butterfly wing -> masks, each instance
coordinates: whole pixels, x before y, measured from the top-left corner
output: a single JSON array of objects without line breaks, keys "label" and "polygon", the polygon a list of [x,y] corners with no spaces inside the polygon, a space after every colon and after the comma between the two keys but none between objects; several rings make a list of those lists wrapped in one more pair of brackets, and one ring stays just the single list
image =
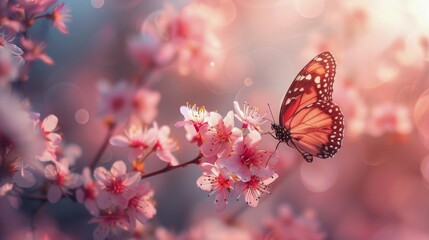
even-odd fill
[{"label": "butterfly wing", "polygon": [[311,60],[298,74],[291,85],[284,98],[281,107],[279,119],[280,126],[285,127],[285,123],[296,113],[307,106],[318,101],[332,101],[333,84],[336,71],[336,64],[333,55],[329,52],[323,52]]},{"label": "butterfly wing", "polygon": [[280,126],[287,129],[291,135],[291,140],[287,143],[298,150],[302,155],[306,161],[311,162],[314,156],[321,158],[332,158],[341,146],[343,138],[344,128],[344,118],[338,106],[332,102],[333,86],[336,69],[335,59],[330,52],[323,52],[314,58],[301,70],[292,83],[283,100],[280,112]]},{"label": "butterfly wing", "polygon": [[341,147],[344,134],[344,117],[339,107],[335,103],[329,102],[319,101],[305,107],[286,122],[286,125],[290,126],[290,131],[292,138],[291,143],[303,156],[307,161],[311,162],[314,156],[321,158],[332,158]]}]

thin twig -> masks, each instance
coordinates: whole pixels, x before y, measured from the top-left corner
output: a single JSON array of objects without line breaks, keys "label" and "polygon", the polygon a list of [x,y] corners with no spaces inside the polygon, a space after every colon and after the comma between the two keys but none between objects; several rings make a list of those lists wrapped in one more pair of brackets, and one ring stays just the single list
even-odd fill
[{"label": "thin twig", "polygon": [[102,155],[106,149],[109,144],[109,141],[113,134],[116,127],[116,124],[112,124],[108,126],[108,131],[102,144],[96,154],[92,161],[91,160],[90,169],[92,169],[93,170],[100,160]]},{"label": "thin twig", "polygon": [[141,179],[143,179],[151,177],[157,175],[174,170],[175,169],[185,167],[188,165],[193,164],[198,164],[200,163],[201,155],[200,155],[195,158],[187,162],[183,163],[179,165],[174,166],[168,165],[165,167],[159,170],[155,171],[154,172],[142,175]]}]

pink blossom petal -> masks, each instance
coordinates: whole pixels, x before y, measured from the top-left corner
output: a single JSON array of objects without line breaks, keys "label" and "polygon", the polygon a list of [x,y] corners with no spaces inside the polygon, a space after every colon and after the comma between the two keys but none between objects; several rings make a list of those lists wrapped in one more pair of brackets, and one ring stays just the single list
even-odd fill
[{"label": "pink blossom petal", "polygon": [[116,223],[119,228],[125,231],[128,231],[130,227],[129,223],[124,219],[118,219]]},{"label": "pink blossom petal", "polygon": [[208,124],[211,126],[215,126],[222,120],[222,116],[218,113],[214,112],[210,112],[209,121],[208,119]]},{"label": "pink blossom petal", "polygon": [[1,197],[5,196],[8,192],[12,190],[13,186],[13,184],[9,182],[4,183],[2,186],[0,183],[0,197]]},{"label": "pink blossom petal", "polygon": [[76,199],[78,203],[84,203],[85,198],[85,194],[83,190],[82,189],[78,189],[77,191],[76,189]]},{"label": "pink blossom petal", "polygon": [[41,156],[38,157],[39,160],[43,162],[55,161],[56,160],[56,156],[55,156],[51,153],[48,151],[44,151]]},{"label": "pink blossom petal", "polygon": [[228,195],[226,190],[222,189],[216,194],[214,202],[216,209],[219,212],[223,211],[226,207],[226,205],[228,202]]},{"label": "pink blossom petal", "polygon": [[274,173],[272,176],[262,181],[263,184],[268,185],[269,185],[273,182],[279,177],[277,173]]},{"label": "pink blossom petal", "polygon": [[246,136],[244,140],[245,144],[249,147],[247,148],[252,148],[259,144],[262,138],[259,132],[255,130],[251,131],[246,135]]},{"label": "pink blossom petal", "polygon": [[211,178],[208,175],[204,174],[197,179],[196,183],[199,188],[205,191],[212,191],[213,189],[213,185],[211,184],[210,183]]},{"label": "pink blossom petal", "polygon": [[47,196],[50,203],[55,203],[60,200],[62,193],[62,192],[59,186],[55,185],[53,185],[49,187]]},{"label": "pink blossom petal", "polygon": [[14,44],[7,44],[7,46],[8,50],[12,52],[15,55],[22,55],[23,53],[22,49],[17,46]]},{"label": "pink blossom petal", "polygon": [[250,170],[251,170],[252,174],[264,179],[267,178],[271,178],[269,177],[273,176],[274,172],[273,170],[268,168],[262,167],[257,168],[252,166]]},{"label": "pink blossom petal", "polygon": [[215,151],[217,151],[219,156],[222,157],[228,156],[231,153],[232,147],[230,143],[224,143]]},{"label": "pink blossom petal", "polygon": [[130,187],[130,188],[135,186],[139,182],[141,175],[139,172],[128,172],[130,173],[126,173],[124,182],[123,183],[124,186]]},{"label": "pink blossom petal", "polygon": [[38,56],[40,60],[49,65],[53,65],[54,64],[54,60],[46,54],[41,54]]},{"label": "pink blossom petal", "polygon": [[238,138],[235,142],[233,146],[234,154],[237,155],[243,155],[246,151],[247,150],[248,150],[246,145],[244,144],[244,140],[242,136]]},{"label": "pink blossom petal", "polygon": [[169,163],[171,163],[173,165],[175,162],[177,166],[177,162],[178,163],[176,158],[174,156],[170,151],[162,150],[164,151],[157,151],[156,153],[159,158],[163,161]]},{"label": "pink blossom petal", "polygon": [[118,136],[113,136],[110,140],[110,144],[117,147],[128,147],[130,146],[129,141],[126,137],[121,135],[116,135]]},{"label": "pink blossom petal", "polygon": [[243,165],[241,160],[240,156],[236,155],[233,155],[229,157],[219,158],[218,163],[220,167],[224,167],[228,169],[233,172],[237,172],[242,166]]},{"label": "pink blossom petal", "polygon": [[49,165],[45,167],[44,172],[45,177],[49,180],[54,181],[57,179],[57,171],[55,166],[51,164],[49,164]]},{"label": "pink blossom petal", "polygon": [[42,123],[42,127],[44,130],[45,131],[50,132],[54,131],[57,126],[58,122],[58,118],[54,115],[51,114],[46,117],[45,118]]},{"label": "pink blossom petal", "polygon": [[250,169],[246,166],[242,165],[240,169],[238,169],[236,173],[239,178],[244,182],[247,182],[251,180],[251,174],[252,176]]},{"label": "pink blossom petal", "polygon": [[94,178],[98,181],[105,185],[109,184],[111,176],[111,173],[107,171],[104,167],[98,167],[94,172]]},{"label": "pink blossom petal", "polygon": [[203,155],[207,157],[211,157],[216,155],[217,153],[218,152],[214,151],[213,146],[211,139],[208,139],[202,144],[200,149]]},{"label": "pink blossom petal", "polygon": [[127,170],[126,164],[122,161],[117,161],[112,165],[111,172],[114,177],[120,177],[125,175],[126,173],[126,168]]},{"label": "pink blossom petal", "polygon": [[187,121],[179,121],[175,123],[175,127],[183,127],[188,125],[190,123]]},{"label": "pink blossom petal", "polygon": [[96,228],[93,233],[93,238],[96,240],[103,240],[107,238],[109,234],[110,228],[108,226],[101,223]]},{"label": "pink blossom petal", "polygon": [[111,200],[110,196],[107,192],[101,191],[99,195],[97,196],[96,200],[97,204],[100,208],[101,209],[106,209],[110,207],[111,205]]},{"label": "pink blossom petal", "polygon": [[237,113],[236,116],[237,118],[241,120],[241,117],[239,116],[244,116],[244,112],[242,111],[238,102],[236,101],[233,102],[235,112]]},{"label": "pink blossom petal", "polygon": [[[121,195],[115,196],[117,197],[113,199],[115,200],[117,205],[121,208],[126,209],[128,206],[129,199],[131,199],[135,194],[135,192],[133,191],[127,191]],[[124,196],[127,195],[129,196]]]},{"label": "pink blossom petal", "polygon": [[223,121],[224,121],[225,126],[229,129],[231,129],[234,125],[234,113],[231,111],[229,111]]},{"label": "pink blossom petal", "polygon": [[91,215],[96,216],[98,216],[100,212],[100,211],[96,203],[97,202],[91,199],[87,199],[89,200],[86,200],[84,204],[86,208],[91,214]]},{"label": "pink blossom petal", "polygon": [[189,119],[193,116],[191,116],[192,112],[189,108],[190,107],[185,106],[181,106],[180,108],[180,112],[183,116],[185,119]]},{"label": "pink blossom petal", "polygon": [[33,187],[36,182],[36,180],[33,174],[30,172],[26,170],[24,170],[22,174],[19,172],[18,172],[13,175],[13,179],[14,181],[19,187],[26,188]]},{"label": "pink blossom petal", "polygon": [[79,174],[71,173],[70,175],[69,173],[69,178],[67,183],[66,186],[71,189],[74,189],[80,187],[82,184],[82,180]]},{"label": "pink blossom petal", "polygon": [[46,137],[52,142],[50,143],[57,146],[61,144],[62,140],[62,139],[61,135],[60,135],[56,133],[49,133]]}]

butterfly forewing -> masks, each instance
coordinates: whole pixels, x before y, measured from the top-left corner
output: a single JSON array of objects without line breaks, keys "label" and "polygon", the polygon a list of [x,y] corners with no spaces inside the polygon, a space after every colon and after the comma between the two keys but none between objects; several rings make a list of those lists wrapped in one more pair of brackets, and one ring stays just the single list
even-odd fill
[{"label": "butterfly forewing", "polygon": [[332,101],[333,84],[336,71],[336,64],[334,58],[330,52],[323,52],[310,61],[299,73],[294,80],[286,94],[282,103],[279,118],[280,126],[284,126],[285,122],[291,118],[296,113],[306,106],[319,101]]},{"label": "butterfly forewing", "polygon": [[312,155],[321,158],[332,158],[340,148],[342,143],[344,131],[344,118],[338,106],[331,102],[320,101],[307,106],[291,118],[291,130],[292,140],[297,148],[302,152],[306,152]]}]

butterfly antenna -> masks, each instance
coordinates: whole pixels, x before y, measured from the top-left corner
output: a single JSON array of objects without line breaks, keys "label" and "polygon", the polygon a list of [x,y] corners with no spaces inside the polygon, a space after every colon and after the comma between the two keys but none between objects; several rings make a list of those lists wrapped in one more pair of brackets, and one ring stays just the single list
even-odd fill
[{"label": "butterfly antenna", "polygon": [[271,117],[272,115],[273,122],[275,122],[274,115],[273,114],[269,103],[267,103],[268,106],[270,111]]}]

